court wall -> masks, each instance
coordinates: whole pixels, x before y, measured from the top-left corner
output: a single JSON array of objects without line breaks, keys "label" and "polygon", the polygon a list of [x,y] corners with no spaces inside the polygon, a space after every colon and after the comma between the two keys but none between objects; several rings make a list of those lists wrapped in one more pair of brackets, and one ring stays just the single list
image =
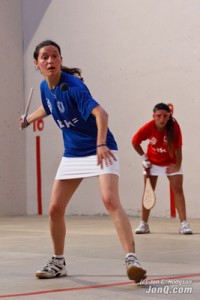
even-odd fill
[{"label": "court wall", "polygon": [[[116,138],[119,146],[121,171],[120,184],[121,199],[126,210],[131,215],[140,215],[141,207],[141,197],[143,189],[142,162],[131,146],[131,138],[138,128],[152,118],[152,107],[159,102],[173,103],[174,109],[174,115],[181,125],[183,136],[183,153],[184,187],[187,204],[188,218],[199,218],[198,193],[198,171],[200,166],[199,153],[200,142],[198,133],[200,126],[199,111],[200,107],[199,96],[200,58],[199,53],[200,37],[198,33],[200,26],[199,12],[200,4],[198,0],[96,0],[22,0],[21,5],[23,35],[24,73],[24,84],[25,90],[21,89],[26,99],[31,86],[35,87],[31,111],[41,105],[40,98],[39,85],[42,78],[41,74],[34,69],[32,54],[36,45],[44,39],[53,39],[61,46],[64,65],[71,67],[80,67],[83,71],[84,78],[94,98],[102,104],[109,114],[109,126]],[[38,214],[38,201],[42,200],[42,213],[47,215],[50,198],[51,187],[63,150],[61,133],[49,116],[43,123],[38,123],[31,126],[20,137],[16,134],[15,139],[25,139],[26,162],[24,171],[26,176],[19,189],[26,189],[26,214]],[[106,213],[99,196],[97,179],[93,178],[83,181],[79,189],[75,194],[66,213],[71,214],[102,214]],[[152,212],[152,216],[170,217],[169,192],[169,186],[166,178],[159,178],[157,190],[157,204]],[[41,182],[38,184],[38,154],[41,161]],[[37,199],[40,192],[41,199]]]},{"label": "court wall", "polygon": [[0,215],[5,215],[26,214],[26,175],[25,171],[26,157],[26,149],[25,134],[20,133],[18,120],[20,114],[24,109],[24,98],[23,71],[24,67],[23,54],[22,18],[21,9],[21,0],[0,0],[0,35],[1,39],[0,46],[0,64],[1,68],[0,83],[0,95],[1,93],[0,106],[0,192]]}]

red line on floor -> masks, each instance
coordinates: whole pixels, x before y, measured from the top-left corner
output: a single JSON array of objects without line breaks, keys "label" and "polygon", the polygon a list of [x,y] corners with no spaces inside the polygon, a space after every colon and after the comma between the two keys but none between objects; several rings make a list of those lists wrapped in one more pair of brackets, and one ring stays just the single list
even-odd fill
[{"label": "red line on floor", "polygon": [[[132,281],[127,281],[129,282],[121,282],[106,284],[93,285],[89,286],[84,286],[71,288],[67,288],[59,289],[49,290],[34,292],[30,292],[14,294],[0,295],[0,297],[1,299],[6,298],[19,297],[26,296],[30,296],[46,294],[62,292],[77,291],[82,290],[86,290],[93,289],[110,287],[128,285],[133,284],[133,285],[137,284]],[[196,277],[200,277],[200,273],[196,274],[191,274],[172,276],[155,278],[145,279],[145,283],[152,282],[152,281],[176,279],[191,278]]]}]

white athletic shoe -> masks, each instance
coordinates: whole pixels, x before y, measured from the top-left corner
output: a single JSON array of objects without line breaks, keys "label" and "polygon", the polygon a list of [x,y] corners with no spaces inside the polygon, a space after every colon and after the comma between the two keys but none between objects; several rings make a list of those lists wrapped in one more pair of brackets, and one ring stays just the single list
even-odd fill
[{"label": "white athletic shoe", "polygon": [[42,279],[47,279],[54,278],[58,277],[67,276],[67,273],[65,259],[63,258],[60,259],[52,257],[52,258],[42,269],[37,271],[36,273],[36,277]]},{"label": "white athletic shoe", "polygon": [[187,221],[183,221],[180,225],[179,233],[182,234],[187,235],[188,234],[192,234],[193,233],[191,228],[190,227],[189,223]]},{"label": "white athletic shoe", "polygon": [[141,221],[139,225],[135,230],[135,233],[138,234],[145,234],[150,233],[149,227],[148,223],[147,223],[143,221]]},{"label": "white athletic shoe", "polygon": [[136,256],[132,255],[129,255],[125,260],[127,272],[127,275],[129,279],[135,281],[137,283],[138,283],[142,280],[146,278],[146,270],[142,268]]}]

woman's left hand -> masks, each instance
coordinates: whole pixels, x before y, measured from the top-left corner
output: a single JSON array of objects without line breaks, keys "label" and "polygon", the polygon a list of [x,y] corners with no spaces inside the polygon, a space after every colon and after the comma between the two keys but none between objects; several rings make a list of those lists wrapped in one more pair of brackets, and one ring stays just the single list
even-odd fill
[{"label": "woman's left hand", "polygon": [[103,147],[98,147],[97,150],[97,164],[100,165],[101,169],[103,169],[104,164],[104,162],[106,166],[111,165],[112,165],[114,159],[115,161],[117,160],[114,155],[111,151],[107,146],[101,146]]},{"label": "woman's left hand", "polygon": [[166,174],[170,174],[178,172],[180,170],[180,166],[175,165],[177,164],[171,164],[173,165],[169,165],[166,169]]}]

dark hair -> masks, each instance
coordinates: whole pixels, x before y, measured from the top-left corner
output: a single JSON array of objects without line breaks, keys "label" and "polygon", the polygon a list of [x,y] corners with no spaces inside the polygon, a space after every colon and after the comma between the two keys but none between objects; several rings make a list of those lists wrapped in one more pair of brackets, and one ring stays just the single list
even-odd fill
[{"label": "dark hair", "polygon": [[170,155],[172,155],[173,151],[173,143],[175,139],[175,133],[174,124],[176,121],[172,116],[170,107],[167,104],[163,103],[159,103],[155,105],[153,111],[154,113],[159,110],[164,110],[171,114],[170,115],[169,119],[166,125],[167,135],[167,139],[169,151]]},{"label": "dark hair", "polygon": [[171,110],[169,106],[167,104],[163,103],[159,103],[155,105],[153,111],[154,112],[158,111],[159,110],[164,110],[168,112],[171,112]]},{"label": "dark hair", "polygon": [[[39,53],[40,49],[46,46],[55,46],[58,50],[58,51],[61,56],[61,49],[59,45],[53,41],[51,40],[46,40],[37,45],[34,51],[33,56],[35,60],[38,60]],[[83,81],[83,77],[81,75],[82,72],[81,69],[77,68],[69,68],[65,66],[61,66],[61,70],[66,73],[70,74],[76,77],[77,77]]]}]

